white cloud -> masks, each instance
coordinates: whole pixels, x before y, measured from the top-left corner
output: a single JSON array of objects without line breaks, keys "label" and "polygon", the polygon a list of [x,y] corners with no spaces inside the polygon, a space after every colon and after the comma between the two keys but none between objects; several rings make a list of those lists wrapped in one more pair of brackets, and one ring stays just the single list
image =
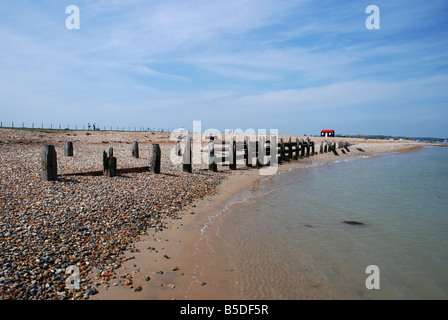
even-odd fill
[{"label": "white cloud", "polygon": [[420,109],[433,104],[448,101],[448,92],[441,89],[448,86],[448,76],[438,76],[429,78],[399,82],[377,82],[359,81],[339,82],[324,86],[301,89],[270,91],[260,94],[240,97],[235,103],[235,108],[239,109],[243,107],[255,111],[283,113],[300,112],[319,110],[325,110],[357,106],[361,108],[367,104],[374,110],[381,112],[388,112],[388,104],[403,106],[408,105],[408,109]]},{"label": "white cloud", "polygon": [[191,82],[191,81],[192,80],[187,77],[176,75],[175,75],[164,73],[159,72],[144,66],[137,66],[133,68],[136,72],[141,74],[153,77],[158,77],[176,80]]}]

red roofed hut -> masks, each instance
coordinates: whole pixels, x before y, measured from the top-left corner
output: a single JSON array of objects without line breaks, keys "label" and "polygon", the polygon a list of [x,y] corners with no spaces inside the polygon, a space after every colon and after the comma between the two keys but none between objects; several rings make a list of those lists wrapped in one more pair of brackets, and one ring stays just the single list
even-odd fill
[{"label": "red roofed hut", "polygon": [[321,136],[324,137],[334,137],[335,135],[335,134],[334,130],[322,130],[321,132]]}]

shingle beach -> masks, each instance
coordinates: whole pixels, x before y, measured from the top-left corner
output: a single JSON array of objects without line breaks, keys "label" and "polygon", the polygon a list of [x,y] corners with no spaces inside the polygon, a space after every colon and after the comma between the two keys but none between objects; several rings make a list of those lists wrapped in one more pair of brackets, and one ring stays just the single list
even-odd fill
[{"label": "shingle beach", "polygon": [[[161,138],[162,159],[161,174],[156,175],[149,172],[124,174],[111,178],[104,176],[93,177],[75,176],[60,178],[54,182],[43,181],[41,177],[40,158],[41,147],[45,144],[54,144],[58,154],[58,174],[102,170],[102,152],[112,146],[118,161],[118,168],[138,167],[147,165],[152,137],[151,133],[137,134],[140,141],[140,159],[133,158],[131,154],[132,143],[137,137],[134,133],[64,132],[51,133],[0,129],[0,299],[86,299],[97,293],[96,285],[88,275],[95,268],[98,272],[96,280],[108,280],[126,259],[122,252],[133,249],[133,243],[146,233],[163,229],[170,219],[177,219],[180,209],[205,196],[214,193],[215,188],[226,175],[201,170],[195,166],[193,174],[183,173],[180,165],[172,165],[168,158],[172,144],[162,143],[167,135]],[[66,289],[66,267],[76,265],[80,271],[80,289]],[[74,141],[74,157],[64,157],[64,141]]]}]

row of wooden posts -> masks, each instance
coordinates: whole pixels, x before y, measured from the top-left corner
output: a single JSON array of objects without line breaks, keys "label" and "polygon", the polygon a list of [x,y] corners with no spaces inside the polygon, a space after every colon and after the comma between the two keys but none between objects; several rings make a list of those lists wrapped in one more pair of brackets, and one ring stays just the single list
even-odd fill
[{"label": "row of wooden posts", "polygon": [[[210,171],[217,172],[217,164],[220,163],[224,165],[228,164],[230,170],[237,170],[237,161],[244,159],[245,166],[250,167],[256,166],[258,168],[265,166],[271,166],[285,162],[315,155],[315,143],[308,138],[300,140],[292,141],[290,137],[288,143],[281,139],[278,143],[276,135],[269,140],[262,138],[258,141],[250,141],[249,137],[240,142],[232,138],[227,144],[224,140],[218,148],[218,142],[211,141],[205,149],[201,148],[201,152],[208,152],[208,168]],[[113,177],[120,173],[130,173],[150,171],[156,174],[160,174],[161,154],[161,150],[159,144],[152,144],[150,151],[149,165],[144,167],[117,169],[117,159],[113,154],[113,148],[109,147],[109,152],[103,151],[103,170],[87,172],[64,174],[60,176],[72,176],[76,175],[91,176],[105,175],[109,177]],[[46,145],[42,147],[41,156],[42,178],[47,181],[53,181],[57,180],[57,157],[54,145]],[[182,150],[180,140],[175,143],[175,154],[182,157],[182,166],[184,172],[192,173],[192,158],[191,139],[187,138],[184,142],[184,147]],[[330,143],[322,141],[320,147],[320,153],[326,153],[332,151],[335,155],[339,155],[336,150],[336,143]],[[65,142],[64,155],[69,157],[73,156],[73,142]],[[138,142],[134,141],[132,145],[132,156],[139,159],[139,149]],[[339,142],[338,146],[344,154],[345,151],[350,152],[348,142]],[[217,151],[221,153],[220,157],[214,153]],[[278,146],[275,149],[270,146]],[[266,162],[266,157],[270,158]]]}]

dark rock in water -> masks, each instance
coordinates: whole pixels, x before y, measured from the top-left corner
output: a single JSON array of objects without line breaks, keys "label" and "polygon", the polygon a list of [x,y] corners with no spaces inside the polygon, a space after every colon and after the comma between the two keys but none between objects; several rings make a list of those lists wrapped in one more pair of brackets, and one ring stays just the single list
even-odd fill
[{"label": "dark rock in water", "polygon": [[344,223],[352,225],[364,225],[364,223],[355,221],[343,221]]},{"label": "dark rock in water", "polygon": [[364,152],[366,151],[360,148],[355,148],[358,150],[362,152]]},{"label": "dark rock in water", "polygon": [[307,224],[304,225],[305,227],[314,228],[312,225]]}]

